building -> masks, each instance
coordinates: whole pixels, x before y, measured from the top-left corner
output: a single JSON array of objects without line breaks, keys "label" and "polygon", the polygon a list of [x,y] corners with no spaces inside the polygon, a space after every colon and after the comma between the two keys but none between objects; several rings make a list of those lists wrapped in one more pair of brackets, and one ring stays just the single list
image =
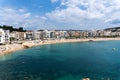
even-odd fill
[{"label": "building", "polygon": [[98,37],[97,31],[95,30],[91,30],[93,31],[89,31],[88,36],[91,37]]},{"label": "building", "polygon": [[85,38],[93,36],[91,35],[93,34],[87,31],[80,31],[79,34],[80,38]]},{"label": "building", "polygon": [[25,40],[26,38],[26,33],[24,32],[18,32],[18,39],[21,40]]},{"label": "building", "polygon": [[39,40],[43,39],[43,31],[39,31],[41,30],[37,31],[34,31],[34,32],[33,36],[34,35],[33,39],[35,40]]},{"label": "building", "polygon": [[10,38],[9,35],[9,30],[6,30],[0,29],[0,44],[9,43],[10,40],[8,39]]},{"label": "building", "polygon": [[69,33],[68,35],[67,31],[60,31],[60,38],[65,38],[69,37]]},{"label": "building", "polygon": [[46,38],[57,38],[56,31],[54,30],[46,30],[44,31],[43,32],[43,37]]},{"label": "building", "polygon": [[33,40],[34,38],[34,31],[30,30],[26,31],[26,39],[29,40]]},{"label": "building", "polygon": [[109,37],[107,36],[112,36],[111,33],[113,32],[109,31],[105,31],[104,34],[104,36]]},{"label": "building", "polygon": [[8,43],[10,42],[10,31],[8,30],[4,30],[5,34],[5,42]]},{"label": "building", "polygon": [[19,33],[16,31],[14,31],[10,33],[10,38],[12,38],[12,40],[17,41],[19,40]]},{"label": "building", "polygon": [[104,37],[105,35],[104,36],[105,31],[103,30],[97,30],[96,33],[96,37]]}]

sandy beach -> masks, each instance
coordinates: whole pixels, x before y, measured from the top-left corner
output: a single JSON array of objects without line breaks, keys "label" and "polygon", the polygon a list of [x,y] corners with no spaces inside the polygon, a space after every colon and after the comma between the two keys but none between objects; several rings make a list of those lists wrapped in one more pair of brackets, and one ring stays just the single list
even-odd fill
[{"label": "sandy beach", "polygon": [[1,45],[0,48],[0,54],[2,55],[7,54],[20,50],[27,48],[31,48],[31,47],[43,45],[50,44],[62,43],[73,42],[81,42],[94,41],[102,41],[115,40],[120,40],[120,38],[86,38],[84,39],[61,39],[57,40],[59,39],[53,40],[49,40],[39,41],[33,40],[35,41],[27,41],[22,44],[15,44]]},{"label": "sandy beach", "polygon": [[10,44],[6,45],[1,45],[0,48],[0,55],[7,54],[14,52],[18,50],[26,49],[24,48],[25,47],[20,44]]}]

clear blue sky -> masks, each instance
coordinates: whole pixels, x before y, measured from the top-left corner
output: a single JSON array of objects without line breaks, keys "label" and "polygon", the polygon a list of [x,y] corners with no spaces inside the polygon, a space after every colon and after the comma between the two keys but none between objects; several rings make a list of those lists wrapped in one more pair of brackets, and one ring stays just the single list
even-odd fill
[{"label": "clear blue sky", "polygon": [[0,0],[0,25],[11,25],[17,27],[22,26],[26,29],[66,29],[91,29],[89,30],[98,29],[103,29],[109,27],[115,27],[120,25],[120,15],[119,17],[120,11],[120,1],[118,0]]}]

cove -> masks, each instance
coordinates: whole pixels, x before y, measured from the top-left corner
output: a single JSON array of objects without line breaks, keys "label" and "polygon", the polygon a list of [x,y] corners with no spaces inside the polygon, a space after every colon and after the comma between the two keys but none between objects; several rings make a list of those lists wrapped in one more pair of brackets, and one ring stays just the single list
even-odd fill
[{"label": "cove", "polygon": [[95,42],[85,42],[67,43],[55,44],[51,44],[40,46],[35,47],[24,50],[18,51],[4,56],[0,56],[0,80],[81,80],[84,78],[90,78],[90,80],[119,80],[120,78],[120,49],[119,44],[120,46],[120,41],[99,41]]}]

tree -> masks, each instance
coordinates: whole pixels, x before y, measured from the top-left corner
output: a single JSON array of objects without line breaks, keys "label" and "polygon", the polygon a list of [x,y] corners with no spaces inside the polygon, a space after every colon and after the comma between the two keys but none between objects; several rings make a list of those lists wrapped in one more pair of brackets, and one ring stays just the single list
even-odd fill
[{"label": "tree", "polygon": [[15,31],[25,32],[27,30],[23,30],[23,27],[15,28],[12,26],[2,25],[4,26],[0,26],[0,28],[4,29],[5,30],[9,30],[10,32]]},{"label": "tree", "polygon": [[23,27],[19,27],[18,31],[19,30],[21,33],[23,31]]}]

